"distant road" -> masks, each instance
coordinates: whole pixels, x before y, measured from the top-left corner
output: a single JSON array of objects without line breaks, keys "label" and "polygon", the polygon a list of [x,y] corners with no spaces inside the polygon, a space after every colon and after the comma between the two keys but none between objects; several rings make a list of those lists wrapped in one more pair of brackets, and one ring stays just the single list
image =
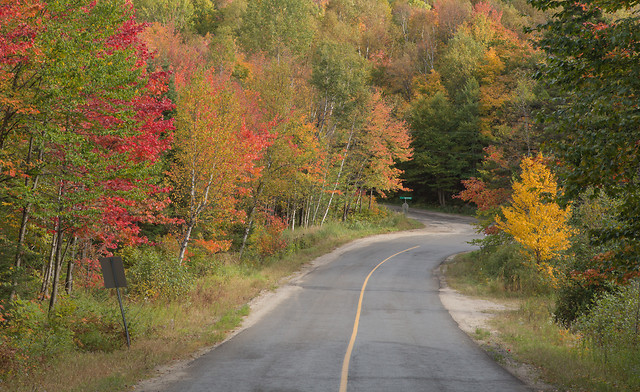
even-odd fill
[{"label": "distant road", "polygon": [[405,391],[506,392],[529,391],[524,385],[494,362],[461,331],[443,307],[438,296],[438,282],[431,273],[447,256],[472,249],[467,242],[476,236],[471,226],[472,219],[444,214],[410,210],[410,216],[425,222],[426,228],[422,230],[374,237],[352,243],[318,260],[310,272],[282,287],[269,303],[261,306],[270,309],[235,337],[199,358],[173,376],[171,381],[162,380],[139,390],[170,392],[240,392],[347,391],[379,392]]}]

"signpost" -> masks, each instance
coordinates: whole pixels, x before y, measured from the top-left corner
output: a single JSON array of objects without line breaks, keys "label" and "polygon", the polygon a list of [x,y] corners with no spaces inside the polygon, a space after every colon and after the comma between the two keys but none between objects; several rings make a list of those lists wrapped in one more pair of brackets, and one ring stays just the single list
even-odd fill
[{"label": "signpost", "polygon": [[407,202],[407,200],[411,200],[412,198],[413,197],[405,196],[400,196],[400,199],[405,201],[404,202],[402,205],[402,211],[404,215],[407,215],[408,213],[409,206]]},{"label": "signpost", "polygon": [[123,320],[127,344],[128,348],[130,348],[130,338],[124,310],[119,289],[119,287],[126,287],[127,283],[125,278],[123,262],[121,257],[107,257],[99,259],[102,270],[105,288],[115,288]]}]

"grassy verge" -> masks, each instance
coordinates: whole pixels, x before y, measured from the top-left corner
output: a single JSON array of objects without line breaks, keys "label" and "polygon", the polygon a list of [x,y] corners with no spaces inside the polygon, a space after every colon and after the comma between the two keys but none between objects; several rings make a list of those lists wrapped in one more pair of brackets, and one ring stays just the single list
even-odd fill
[{"label": "grassy verge", "polygon": [[458,256],[447,269],[447,280],[450,286],[466,295],[501,301],[507,298],[517,304],[517,310],[500,312],[490,323],[501,335],[491,337],[501,348],[500,352],[509,353],[515,360],[532,365],[539,370],[544,381],[555,386],[562,391],[640,391],[640,370],[637,366],[639,353],[617,352],[604,356],[596,350],[578,334],[555,323],[552,315],[555,300],[553,292],[531,286],[526,290],[511,290],[513,283],[508,281],[509,276],[487,273],[492,264],[477,253]]},{"label": "grassy verge", "polygon": [[[421,225],[396,214],[379,223],[356,222],[348,224],[327,224],[320,228],[300,229],[287,234],[288,248],[275,258],[238,261],[234,254],[216,259],[216,268],[210,273],[198,279],[187,295],[172,301],[128,301],[126,307],[133,335],[131,348],[102,349],[87,351],[61,348],[46,351],[39,361],[31,358],[30,363],[0,382],[0,391],[112,391],[127,390],[140,380],[152,376],[154,368],[173,360],[186,358],[199,349],[213,345],[223,340],[229,332],[238,326],[249,311],[247,303],[262,291],[276,288],[283,279],[311,260],[355,239],[375,234],[417,228]],[[73,307],[79,302],[86,302],[86,306],[110,308],[118,318],[116,298],[105,290],[74,293]],[[101,344],[88,333],[83,337],[87,344]],[[55,339],[49,339],[50,344],[55,345]],[[64,302],[59,308],[65,310]],[[80,319],[78,325],[87,321]]]}]

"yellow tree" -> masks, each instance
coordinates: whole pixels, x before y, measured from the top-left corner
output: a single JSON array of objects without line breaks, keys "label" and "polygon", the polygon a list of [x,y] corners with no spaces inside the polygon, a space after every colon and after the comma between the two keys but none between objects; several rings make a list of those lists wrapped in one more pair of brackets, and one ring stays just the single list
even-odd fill
[{"label": "yellow tree", "polygon": [[501,207],[504,218],[496,217],[497,227],[512,235],[516,241],[523,245],[533,256],[537,265],[542,268],[548,269],[545,262],[564,249],[568,248],[571,231],[567,223],[571,212],[569,207],[562,209],[555,201],[558,191],[556,180],[548,167],[544,164],[542,154],[535,158],[525,157],[521,163],[522,174],[521,180],[513,183],[513,193],[511,205],[506,207]]}]

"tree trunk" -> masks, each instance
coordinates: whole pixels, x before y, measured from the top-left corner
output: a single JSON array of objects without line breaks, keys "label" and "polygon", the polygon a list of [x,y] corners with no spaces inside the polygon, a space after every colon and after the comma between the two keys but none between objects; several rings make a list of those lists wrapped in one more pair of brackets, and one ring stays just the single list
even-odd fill
[{"label": "tree trunk", "polygon": [[239,252],[239,257],[242,257],[243,253],[245,249],[248,238],[254,222],[255,212],[260,201],[260,198],[265,184],[261,181],[257,188],[256,193],[253,204],[250,209],[247,219],[247,224],[245,228],[241,245]]},{"label": "tree trunk", "polygon": [[73,287],[73,272],[77,251],[77,243],[78,239],[75,235],[71,246],[72,248],[72,254],[68,262],[66,275],[65,282],[65,290],[67,294],[71,294]]},{"label": "tree trunk", "polygon": [[[25,243],[27,229],[32,203],[28,203],[23,207],[21,222],[19,230],[18,239],[16,246],[16,251],[15,262],[16,272],[20,274],[20,269],[22,265],[22,260],[24,249],[24,241]],[[34,139],[32,135],[29,142],[29,148],[26,163],[29,164],[33,153],[33,145]],[[10,295],[10,301],[15,298],[17,285],[18,285],[17,278],[14,277],[12,284],[12,289]],[[38,185],[39,175],[35,175],[32,180],[31,191],[35,191]],[[29,178],[25,178],[25,187],[29,185]],[[39,159],[42,159],[43,153],[42,148],[39,153]]]},{"label": "tree trunk", "polygon": [[49,312],[51,312],[55,306],[57,299],[59,282],[60,272],[62,265],[63,254],[62,249],[63,239],[63,235],[61,218],[58,216],[57,231],[56,251],[55,253],[54,266],[51,295],[49,305]]},{"label": "tree trunk", "polygon": [[310,193],[308,200],[307,201],[306,214],[305,212],[304,225],[305,227],[309,227],[310,223],[311,212],[313,201],[313,197]]},{"label": "tree trunk", "polygon": [[39,297],[41,300],[45,298],[48,291],[50,280],[51,282],[51,276],[53,269],[57,243],[57,231],[53,232],[51,245],[48,262],[49,263],[43,264],[43,277]]},{"label": "tree trunk", "polygon": [[182,241],[181,240],[178,262],[181,264],[184,258],[190,239],[191,234],[199,216],[208,205],[208,199],[214,175],[215,166],[214,166],[210,175],[201,200],[196,202],[196,178],[195,169],[192,168],[191,173],[191,180],[189,222],[188,226]]},{"label": "tree trunk", "polygon": [[178,261],[181,264],[183,260],[186,253],[186,252],[192,231],[195,225],[195,220],[191,220],[188,225],[184,236],[182,241],[181,241],[179,254]]},{"label": "tree trunk", "polygon": [[335,193],[339,184],[339,182],[350,147],[353,136],[354,135],[355,121],[354,121],[348,141],[346,147],[345,151],[340,167],[337,178],[326,209],[322,220],[320,225],[321,227],[324,223],[328,214]]},{"label": "tree trunk", "polygon": [[444,207],[446,206],[446,197],[445,199],[446,194],[444,190],[440,189],[438,189],[437,191],[438,193],[439,206]]},{"label": "tree trunk", "polygon": [[295,231],[296,212],[296,210],[297,207],[295,205],[292,209],[291,227],[291,230],[292,232]]}]

